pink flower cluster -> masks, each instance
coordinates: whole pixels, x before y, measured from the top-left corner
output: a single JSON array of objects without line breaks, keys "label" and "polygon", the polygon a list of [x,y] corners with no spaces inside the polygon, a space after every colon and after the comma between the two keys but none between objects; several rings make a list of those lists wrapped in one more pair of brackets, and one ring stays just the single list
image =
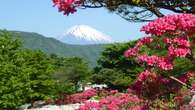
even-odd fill
[{"label": "pink flower cluster", "polygon": [[189,78],[188,74],[182,74],[184,75],[180,75],[177,79],[179,79],[181,82],[186,83],[189,81],[190,77]]},{"label": "pink flower cluster", "polygon": [[147,25],[142,27],[141,31],[143,31],[148,34],[151,34],[159,36],[167,32],[176,32],[176,30],[179,31],[183,31],[187,32],[193,28],[195,27],[195,15],[191,14],[180,14],[178,15],[171,15],[167,16],[157,19],[152,22],[148,23]]},{"label": "pink flower cluster", "polygon": [[140,47],[140,46],[149,44],[154,40],[150,37],[145,37],[141,38],[136,44],[136,47]]},{"label": "pink flower cluster", "polygon": [[[154,49],[150,46],[154,46],[155,45],[150,45],[153,41],[159,41],[159,43],[161,39],[160,37],[156,37],[156,39],[149,37],[145,37],[139,40],[138,41],[134,48],[129,49],[124,53],[125,57],[136,57],[137,60],[142,63],[146,63],[149,66],[157,67],[163,70],[172,70],[173,68],[173,62],[175,57],[187,57],[188,55],[192,55],[191,49],[191,45],[189,39],[189,34],[194,33],[195,33],[195,15],[189,14],[182,14],[178,15],[172,15],[163,17],[156,20],[152,22],[145,26],[143,26],[141,30],[149,34],[160,36],[163,36],[163,40],[164,44],[163,45],[165,44],[164,49],[167,49],[167,54],[163,56],[159,56],[153,55],[149,56],[147,55],[143,55],[139,53],[142,45],[145,45],[151,49]],[[156,42],[156,46],[158,47],[162,47]],[[164,35],[168,36],[170,37],[165,37]]]},{"label": "pink flower cluster", "polygon": [[[99,100],[99,102],[86,102],[85,105],[81,106],[80,106],[79,110],[100,110],[104,108],[104,109],[109,110],[118,110],[122,109],[123,105],[130,103],[134,104],[139,103],[142,101],[136,96],[131,94],[119,94],[115,96],[108,96]],[[136,110],[141,110],[141,106],[140,108],[139,106],[140,109],[133,109]],[[133,110],[132,108],[131,110]]]},{"label": "pink flower cluster", "polygon": [[164,43],[168,45],[168,56],[171,57],[186,57],[187,55],[191,55],[190,45],[191,47],[189,40],[188,42],[188,37],[184,37],[184,36],[182,37],[177,37],[173,39],[169,38],[165,37],[167,38],[164,38]]},{"label": "pink flower cluster", "polygon": [[165,37],[163,40],[165,44],[169,45],[173,43],[171,38]]},{"label": "pink flower cluster", "polygon": [[188,38],[189,37],[184,37],[184,36],[182,37],[177,37],[173,39],[169,38],[165,37],[167,38],[164,38],[164,43],[168,45],[168,56],[171,57],[186,57],[187,55],[191,55],[191,53],[190,46],[191,46],[189,41]]},{"label": "pink flower cluster", "polygon": [[195,84],[192,84],[192,90],[195,91]]},{"label": "pink flower cluster", "polygon": [[[139,63],[146,63],[147,68],[149,68],[139,74],[137,80],[131,85],[131,89],[135,91],[136,93],[137,94],[146,97],[154,98],[162,95],[167,93],[168,92],[172,93],[177,92],[181,87],[182,86],[177,83],[176,83],[172,80],[164,77],[160,74],[156,74],[154,70],[158,70],[155,68],[160,68],[160,69],[165,71],[172,70],[174,67],[173,62],[176,57],[186,57],[192,55],[192,47],[193,43],[191,43],[189,39],[190,39],[191,35],[195,33],[195,15],[187,14],[183,14],[179,15],[173,15],[160,18],[150,23],[142,28],[141,30],[147,32],[145,33],[150,34],[154,37],[153,38],[149,37],[143,38],[139,40],[138,41],[134,48],[132,48],[128,49],[125,53],[125,57],[135,57]],[[160,56],[143,54],[141,50],[143,45],[147,47],[152,50],[156,46],[161,48],[156,48],[159,49],[166,50],[166,53],[164,53]],[[177,79],[185,83],[187,82],[191,79],[189,78],[194,76],[193,72],[190,72],[190,73],[178,76]]]},{"label": "pink flower cluster", "polygon": [[[164,95],[168,93],[177,93],[180,89],[182,87],[179,83],[175,83],[175,81],[171,79],[165,77],[161,75],[157,74],[150,70],[147,70],[146,68],[146,70],[140,73],[134,83],[130,86],[130,90],[134,92],[139,96],[143,97],[150,98],[154,99]],[[189,77],[186,77],[186,75],[184,75],[176,78],[185,83],[188,81],[189,81]]]},{"label": "pink flower cluster", "polygon": [[58,99],[56,102],[56,104],[60,104],[58,105],[63,104],[67,104],[72,103],[70,104],[84,102],[85,101],[96,95],[97,95],[97,93],[95,89],[90,89],[83,92],[74,94],[68,96],[64,96],[64,99]]},{"label": "pink flower cluster", "polygon": [[190,77],[195,77],[195,72],[190,71],[190,72],[187,73],[187,76]]},{"label": "pink flower cluster", "polygon": [[192,28],[192,29],[187,32],[189,33],[187,33],[189,37],[190,37],[195,34],[195,28]]},{"label": "pink flower cluster", "polygon": [[[149,79],[156,80],[157,79],[160,83],[164,84],[168,84],[170,81],[170,80],[160,75],[158,75],[150,70],[148,69],[145,70],[139,74],[137,80],[135,82],[139,82],[137,81],[143,82],[148,79],[151,78]],[[184,78],[188,79],[190,77],[185,78],[187,77]],[[138,83],[136,84],[140,85]]]},{"label": "pink flower cluster", "polygon": [[154,40],[150,37],[143,37],[145,38],[141,38],[136,44],[134,48],[131,48],[124,52],[124,56],[126,57],[130,57],[138,55],[139,49],[140,51],[140,47],[143,45],[146,45],[152,42]]},{"label": "pink flower cluster", "polygon": [[177,37],[173,39],[165,37],[164,39],[164,43],[168,45],[169,47],[170,44],[174,44],[181,47],[186,47],[187,48],[191,46],[189,40],[188,42],[188,37],[183,36],[181,37]]},{"label": "pink flower cluster", "polygon": [[176,100],[180,103],[182,102],[183,98],[182,96],[176,96],[175,99]]},{"label": "pink flower cluster", "polygon": [[[181,82],[186,83],[191,79],[189,78],[193,78],[195,76],[195,72],[188,72],[186,73],[181,75],[177,77],[176,78],[181,81]],[[193,86],[193,85],[192,84],[192,86]]]},{"label": "pink flower cluster", "polygon": [[54,6],[57,6],[59,10],[59,12],[63,12],[65,16],[66,15],[70,15],[68,14],[72,13],[76,12],[76,7],[80,6],[81,5],[81,1],[79,0],[52,0],[54,4]]},{"label": "pink flower cluster", "polygon": [[125,51],[124,55],[125,57],[129,57],[136,56],[138,53],[140,49],[141,48],[135,47],[133,48],[131,48],[126,51]]},{"label": "pink flower cluster", "polygon": [[177,102],[178,108],[179,106],[180,110],[185,110],[190,109],[188,110],[193,110],[194,107],[195,109],[195,102],[189,102],[191,103],[187,102],[186,103],[186,99],[188,95],[190,95],[189,93],[186,97],[185,93],[184,96],[176,96],[175,99]]},{"label": "pink flower cluster", "polygon": [[189,105],[193,108],[195,108],[195,102],[194,102]]},{"label": "pink flower cluster", "polygon": [[142,81],[146,80],[149,76],[153,76],[156,75],[149,70],[144,70],[146,71],[141,72],[138,77],[138,79],[137,77],[138,81]]},{"label": "pink flower cluster", "polygon": [[169,70],[173,69],[173,65],[168,59],[164,57],[160,57],[155,55],[149,56],[145,55],[141,55],[137,57],[137,59],[138,61],[144,63],[142,62],[146,62],[149,66],[155,66],[160,68],[161,69],[165,70]]},{"label": "pink flower cluster", "polygon": [[185,36],[181,37],[175,37],[177,38],[173,39],[173,42],[177,44],[179,46],[186,47],[190,47],[190,43],[187,38],[188,37],[183,37]]},{"label": "pink flower cluster", "polygon": [[96,95],[96,90],[95,89],[91,89],[84,91],[84,92],[71,95],[66,98],[68,99],[70,103],[77,103],[85,101],[92,97]]},{"label": "pink flower cluster", "polygon": [[111,90],[110,92],[111,94],[115,94],[118,93],[118,90]]},{"label": "pink flower cluster", "polygon": [[183,47],[177,48],[176,48],[171,45],[170,47],[169,45],[168,52],[169,56],[172,57],[186,57],[187,55],[191,55],[191,51],[190,48]]}]

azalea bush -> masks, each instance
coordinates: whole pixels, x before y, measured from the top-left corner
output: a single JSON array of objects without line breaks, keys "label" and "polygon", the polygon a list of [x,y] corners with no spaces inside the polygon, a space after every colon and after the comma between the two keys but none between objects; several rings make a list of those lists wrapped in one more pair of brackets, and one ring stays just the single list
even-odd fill
[{"label": "azalea bush", "polygon": [[[170,92],[178,91],[180,85],[186,85],[183,83],[188,83],[189,79],[194,76],[194,66],[195,68],[194,59],[194,36],[192,36],[195,32],[194,30],[195,26],[195,16],[188,14],[182,14],[180,15],[175,15],[163,17],[156,20],[143,27],[140,29],[150,36],[142,38],[138,41],[134,48],[131,48],[125,52],[125,57],[134,57],[141,65],[145,67],[145,70],[139,74],[137,79],[135,82],[135,86],[144,87],[141,85],[146,83],[144,82],[153,83],[156,79],[156,83],[160,90],[160,86],[164,90],[165,88],[170,90]],[[161,53],[153,54],[151,53],[156,50],[161,50]],[[178,64],[183,63],[184,65],[188,65],[188,67],[183,66]],[[146,52],[139,52],[145,48]],[[160,85],[167,85],[164,87],[162,87]],[[157,83],[161,83],[159,85]]]},{"label": "azalea bush", "polygon": [[[194,105],[194,102],[189,102],[191,101],[194,89],[195,63],[195,43],[195,15],[187,14],[182,14],[178,15],[171,15],[160,18],[142,27],[141,31],[144,31],[147,35],[147,36],[138,40],[134,47],[129,49],[125,51],[124,56],[128,58],[134,58],[145,70],[138,74],[136,79],[133,84],[130,85],[129,89],[129,93],[125,93],[121,95],[115,95],[103,98],[98,102],[89,102],[84,105],[80,107],[80,110],[105,110],[113,110],[128,109],[132,110],[153,109],[162,109],[166,110],[173,109],[183,109],[181,110],[189,109],[193,109]],[[129,100],[129,94],[135,94],[134,100]]]},{"label": "azalea bush", "polygon": [[98,110],[102,109],[105,110],[117,110],[126,109],[130,109],[132,110],[137,108],[139,106],[136,106],[141,104],[141,100],[135,95],[128,93],[129,94],[125,93],[116,93],[113,95],[107,96],[99,100],[99,102],[94,102],[90,101],[85,103],[85,105],[81,106],[80,106],[79,110],[89,110],[93,109]]},{"label": "azalea bush", "polygon": [[[140,97],[142,97],[153,100],[159,98],[163,97],[170,98],[170,93],[177,94],[181,89],[183,85],[191,89],[195,74],[194,53],[195,53],[194,42],[195,38],[193,35],[195,32],[195,16],[190,14],[182,14],[180,15],[172,15],[160,18],[152,22],[147,25],[142,27],[141,31],[144,31],[148,36],[143,38],[138,41],[134,48],[131,48],[125,52],[125,57],[134,57],[141,65],[145,67],[145,70],[138,75],[137,79],[132,86],[132,87]],[[158,51],[162,51],[154,55],[154,51]],[[146,50],[147,51],[143,51],[143,49]]]},{"label": "azalea bush", "polygon": [[70,95],[68,95],[64,94],[59,97],[55,102],[57,105],[69,104],[80,103],[90,99],[92,97],[97,95],[97,91],[94,89],[89,89],[85,91],[83,91],[83,92]]}]

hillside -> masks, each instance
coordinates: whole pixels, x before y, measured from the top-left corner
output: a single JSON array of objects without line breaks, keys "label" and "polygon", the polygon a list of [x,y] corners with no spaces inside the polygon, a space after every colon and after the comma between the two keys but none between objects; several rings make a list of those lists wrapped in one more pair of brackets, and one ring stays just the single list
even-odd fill
[{"label": "hillside", "polygon": [[44,36],[37,33],[31,32],[12,31],[9,32],[11,32],[15,34],[13,35],[17,35],[12,37],[16,37],[22,40],[23,43],[25,48],[27,48],[37,50],[41,50],[49,54],[53,53],[58,55],[61,56],[71,57],[74,56],[80,57],[85,59],[88,61],[89,65],[94,66],[96,65],[96,62],[101,52],[104,48],[105,45],[76,45],[66,44],[59,41],[53,38],[48,38]]}]

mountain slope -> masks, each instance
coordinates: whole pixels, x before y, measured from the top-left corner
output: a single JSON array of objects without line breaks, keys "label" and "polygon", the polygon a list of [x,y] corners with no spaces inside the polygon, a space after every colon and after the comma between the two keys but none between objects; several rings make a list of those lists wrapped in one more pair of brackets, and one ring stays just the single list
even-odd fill
[{"label": "mountain slope", "polygon": [[37,50],[41,50],[49,54],[54,53],[60,56],[72,57],[75,56],[83,58],[87,60],[91,66],[95,66],[96,65],[96,61],[98,58],[101,52],[104,48],[104,45],[72,45],[63,43],[53,38],[47,38],[44,36],[36,33],[26,32],[14,31],[10,31],[15,35],[17,36],[13,36],[22,39],[25,48],[27,48]]}]

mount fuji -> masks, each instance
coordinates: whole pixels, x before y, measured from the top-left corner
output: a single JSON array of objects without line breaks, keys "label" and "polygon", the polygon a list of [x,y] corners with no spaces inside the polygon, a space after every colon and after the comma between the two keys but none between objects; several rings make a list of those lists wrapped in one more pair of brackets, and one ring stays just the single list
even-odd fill
[{"label": "mount fuji", "polygon": [[101,44],[112,43],[113,41],[111,37],[91,27],[87,25],[78,25],[74,26],[67,30],[64,35],[57,39],[65,43],[72,44],[84,45],[91,44]]}]

